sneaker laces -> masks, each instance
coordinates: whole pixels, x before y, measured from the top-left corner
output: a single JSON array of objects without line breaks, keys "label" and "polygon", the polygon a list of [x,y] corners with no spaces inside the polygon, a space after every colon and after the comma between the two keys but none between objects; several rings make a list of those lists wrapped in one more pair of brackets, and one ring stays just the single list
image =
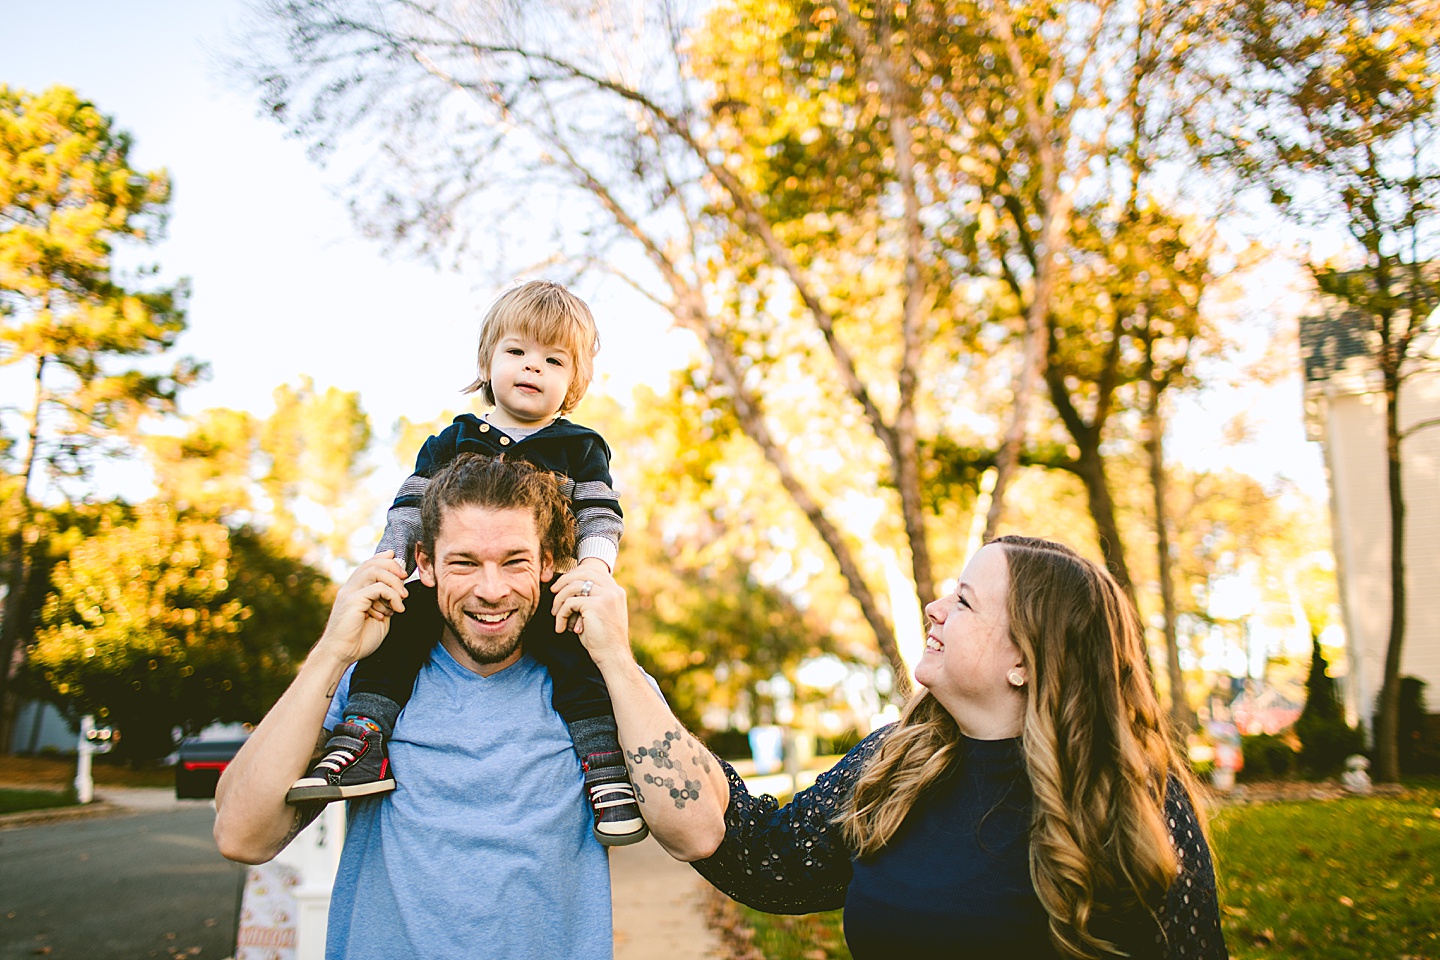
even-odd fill
[{"label": "sneaker laces", "polygon": [[315,768],[324,767],[334,773],[338,773],[347,767],[358,761],[365,751],[366,745],[362,742],[358,748],[347,744],[337,748],[316,763]]},{"label": "sneaker laces", "polygon": [[[589,788],[591,803],[595,809],[603,809],[635,803],[635,795],[633,786],[629,782],[593,783]],[[619,795],[612,799],[601,799],[608,795]]]}]

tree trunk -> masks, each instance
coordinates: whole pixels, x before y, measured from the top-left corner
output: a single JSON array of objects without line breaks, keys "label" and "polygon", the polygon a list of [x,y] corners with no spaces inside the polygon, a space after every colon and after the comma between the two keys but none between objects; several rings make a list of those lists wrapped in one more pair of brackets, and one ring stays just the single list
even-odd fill
[{"label": "tree trunk", "polygon": [[1186,696],[1184,678],[1180,668],[1174,592],[1168,528],[1167,487],[1164,468],[1163,437],[1164,424],[1160,409],[1161,387],[1152,377],[1149,382],[1145,415],[1147,430],[1146,444],[1152,490],[1156,537],[1157,567],[1162,606],[1164,635],[1170,690],[1170,715],[1177,732],[1189,732],[1195,728],[1196,718]]},{"label": "tree trunk", "polygon": [[779,476],[781,483],[793,502],[807,518],[835,558],[851,594],[856,600],[894,674],[894,688],[901,697],[908,697],[912,688],[908,668],[900,654],[894,629],[884,616],[840,530],[826,517],[822,508],[796,476],[784,451],[771,435],[761,413],[744,387],[726,344],[712,331],[704,329],[702,333],[717,373],[730,390],[736,414],[747,436],[758,445]]},{"label": "tree trunk", "polygon": [[44,400],[44,373],[46,357],[37,358],[34,380],[34,398],[29,418],[28,447],[14,517],[15,528],[9,540],[6,559],[6,593],[0,631],[0,755],[8,755],[11,751],[12,734],[17,708],[13,695],[13,682],[23,661],[25,648],[22,640],[28,632],[22,621],[30,569],[30,550],[25,538],[32,521],[33,505],[30,499],[28,489],[37,459],[40,413]]},{"label": "tree trunk", "polygon": [[[1096,527],[1098,544],[1108,567],[1134,604],[1135,596],[1106,474],[1100,444],[1105,419],[1104,404],[1099,404],[1094,423],[1086,424],[1070,397],[1063,373],[1052,363],[1047,363],[1044,375],[1051,401],[1079,451],[1078,456],[1069,469],[1080,478],[1086,489],[1089,512]],[[1052,328],[1050,332],[1052,351],[1054,333]]]},{"label": "tree trunk", "polygon": [[936,596],[921,494],[917,431],[914,403],[922,351],[920,326],[928,293],[922,263],[925,245],[907,98],[889,62],[892,45],[889,12],[877,10],[878,39],[872,39],[845,1],[833,6],[846,33],[877,86],[887,115],[896,173],[904,204],[905,263],[904,268],[905,297],[901,325],[901,361],[897,373],[898,401],[889,439],[882,420],[873,425],[892,457],[892,479],[899,493],[902,516],[911,554],[911,567],[923,624],[925,606]]},{"label": "tree trunk", "polygon": [[1398,412],[1400,375],[1398,369],[1384,370],[1387,468],[1390,518],[1391,618],[1381,691],[1374,723],[1375,751],[1374,778],[1381,782],[1393,782],[1399,780],[1398,741],[1400,669],[1401,657],[1406,630],[1405,507],[1402,485]]},{"label": "tree trunk", "polygon": [[[580,185],[594,194],[622,227],[640,243],[669,286],[675,299],[670,309],[677,323],[699,336],[711,358],[715,374],[730,392],[733,408],[746,436],[754,442],[778,473],[783,488],[812,525],[836,561],[851,593],[876,637],[878,647],[894,672],[895,691],[905,698],[912,690],[908,668],[901,656],[893,627],[883,614],[840,530],[825,515],[822,507],[799,480],[784,449],[770,433],[757,400],[746,389],[731,346],[708,313],[704,294],[691,285],[653,238],[646,234],[602,182],[591,174],[559,143],[553,144],[566,158]],[[893,457],[897,454],[898,444],[893,430],[881,435]],[[921,555],[928,570],[928,551]]]},{"label": "tree trunk", "polygon": [[23,660],[22,627],[21,621],[29,569],[29,558],[25,542],[25,531],[29,524],[28,499],[22,497],[22,510],[16,520],[16,528],[9,539],[6,562],[6,595],[4,603],[3,621],[0,625],[0,755],[8,755],[11,751],[12,734],[18,706],[13,697],[13,681]]},{"label": "tree trunk", "polygon": [[1115,513],[1113,498],[1109,489],[1103,458],[1099,451],[1098,442],[1077,442],[1081,451],[1073,469],[1085,486],[1089,511],[1095,524],[1098,542],[1107,566],[1133,603],[1135,599],[1134,587],[1128,570],[1123,543]]}]

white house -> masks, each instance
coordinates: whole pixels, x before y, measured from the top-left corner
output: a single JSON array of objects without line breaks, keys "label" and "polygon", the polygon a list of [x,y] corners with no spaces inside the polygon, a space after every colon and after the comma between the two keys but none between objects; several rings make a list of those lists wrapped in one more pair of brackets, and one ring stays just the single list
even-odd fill
[{"label": "white house", "polygon": [[[1390,530],[1383,392],[1379,372],[1370,358],[1365,321],[1331,300],[1319,316],[1301,319],[1300,342],[1304,371],[1307,438],[1322,444],[1330,491],[1334,548],[1350,665],[1345,691],[1347,709],[1373,732],[1373,714],[1382,682],[1390,625]],[[1440,426],[1422,427],[1401,443],[1402,486],[1406,509],[1407,630],[1399,673],[1426,681],[1427,712],[1440,714]],[[1440,418],[1440,366],[1415,363],[1400,391],[1400,429]],[[1440,313],[1430,316],[1429,329],[1411,356],[1433,354]]]}]

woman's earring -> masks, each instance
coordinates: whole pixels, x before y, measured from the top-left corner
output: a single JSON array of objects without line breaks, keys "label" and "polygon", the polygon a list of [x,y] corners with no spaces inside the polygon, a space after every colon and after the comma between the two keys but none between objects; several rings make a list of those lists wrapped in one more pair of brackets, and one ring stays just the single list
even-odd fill
[{"label": "woman's earring", "polygon": [[1007,675],[1008,682],[1013,686],[1017,688],[1023,687],[1025,683],[1025,679],[1023,673],[1017,669],[1012,669]]}]

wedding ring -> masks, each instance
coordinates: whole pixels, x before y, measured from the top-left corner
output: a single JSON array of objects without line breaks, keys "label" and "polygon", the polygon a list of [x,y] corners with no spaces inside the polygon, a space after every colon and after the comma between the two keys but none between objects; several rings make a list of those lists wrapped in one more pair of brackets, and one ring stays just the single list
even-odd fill
[{"label": "wedding ring", "polygon": [[582,583],[580,590],[580,596],[589,596],[593,587],[593,581],[587,580]]}]

